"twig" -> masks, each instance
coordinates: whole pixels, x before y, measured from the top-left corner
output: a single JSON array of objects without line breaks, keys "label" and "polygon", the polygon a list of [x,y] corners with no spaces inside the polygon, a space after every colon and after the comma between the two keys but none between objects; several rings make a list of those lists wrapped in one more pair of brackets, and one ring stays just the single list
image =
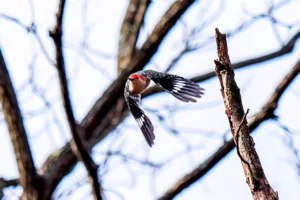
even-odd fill
[{"label": "twig", "polygon": [[0,18],[2,18],[10,21],[18,25],[24,29],[28,32],[33,34],[36,37],[38,45],[40,46],[41,50],[43,53],[47,61],[52,65],[54,65],[54,63],[51,57],[48,53],[44,44],[39,34],[38,33],[36,26],[34,22],[31,23],[30,26],[23,23],[23,22],[16,18],[3,14],[0,13]]},{"label": "twig", "polygon": [[0,198],[1,200],[4,196],[3,191],[4,188],[13,186],[15,187],[19,185],[20,183],[19,184],[19,179],[15,179],[7,180],[3,178],[0,178]]},{"label": "twig", "polygon": [[56,25],[50,33],[51,38],[52,37],[55,44],[56,50],[56,65],[58,72],[60,83],[61,93],[63,100],[65,111],[69,124],[72,136],[74,140],[71,146],[74,152],[78,159],[82,161],[86,168],[88,172],[89,176],[89,180],[92,185],[92,189],[94,198],[98,200],[102,200],[101,193],[101,189],[100,184],[98,178],[98,167],[93,160],[88,151],[84,142],[84,132],[81,126],[76,123],[74,116],[68,88],[67,77],[65,69],[64,56],[62,48],[62,24],[65,4],[66,0],[61,0],[59,4],[59,8],[56,16],[57,18]]},{"label": "twig", "polygon": [[236,145],[237,153],[240,159],[248,166],[248,170],[250,171],[251,175],[251,177],[253,177],[253,173],[251,169],[250,163],[244,158],[243,157],[241,154],[239,147],[239,136],[240,130],[242,126],[242,125],[245,121],[247,114],[248,116],[249,110],[248,108],[246,112],[247,113],[245,113],[237,130],[235,134],[235,141]]}]

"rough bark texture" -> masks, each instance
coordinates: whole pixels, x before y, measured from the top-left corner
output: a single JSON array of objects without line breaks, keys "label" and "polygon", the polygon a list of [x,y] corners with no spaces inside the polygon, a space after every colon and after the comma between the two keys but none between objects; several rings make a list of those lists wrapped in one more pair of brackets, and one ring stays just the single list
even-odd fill
[{"label": "rough bark texture", "polygon": [[[101,194],[101,190],[99,181],[98,176],[98,167],[90,155],[88,150],[85,145],[86,143],[84,137],[84,132],[82,129],[82,127],[75,122],[71,101],[69,97],[69,92],[68,88],[67,77],[65,68],[64,55],[62,47],[62,31],[63,27],[62,24],[65,6],[66,2],[65,0],[61,0],[60,2],[58,11],[56,16],[57,18],[56,25],[50,33],[51,38],[52,37],[55,44],[56,50],[56,65],[58,73],[60,84],[62,98],[65,109],[65,111],[70,128],[71,133],[73,138],[72,149],[77,158],[82,161],[84,165],[87,170],[89,176],[88,177],[92,187],[92,192],[95,199],[100,200],[102,199]],[[48,197],[45,196],[44,198],[50,198],[50,196]]]},{"label": "rough bark texture", "polygon": [[20,184],[23,188],[23,193],[21,199],[30,200],[39,199],[42,191],[43,183],[41,177],[37,174],[31,152],[26,132],[23,124],[23,120],[14,89],[12,84],[11,79],[6,66],[4,58],[0,48],[0,99],[2,106],[3,113],[4,115],[12,143],[15,155],[20,176],[19,180]]},{"label": "rough bark texture", "polygon": [[253,139],[250,135],[250,132],[247,124],[247,120],[242,120],[244,115],[245,115],[241,97],[240,90],[237,85],[234,78],[234,71],[233,71],[228,53],[226,38],[226,34],[221,34],[217,28],[216,30],[216,34],[217,52],[219,59],[215,61],[216,66],[215,70],[220,82],[221,87],[221,91],[224,102],[225,108],[225,112],[228,118],[233,138],[237,138],[236,134],[240,135],[238,139],[235,143],[239,146],[239,151],[238,153],[240,156],[247,181],[254,199],[276,200],[278,199],[278,195],[272,188],[268,182],[261,164],[257,153],[255,149]]},{"label": "rough bark texture", "polygon": [[123,23],[121,28],[119,41],[118,62],[118,74],[120,75],[121,73],[126,67],[130,62],[134,54],[136,49],[136,45],[138,38],[141,26],[143,25],[144,19],[147,9],[149,6],[151,1],[149,0],[130,0]]}]

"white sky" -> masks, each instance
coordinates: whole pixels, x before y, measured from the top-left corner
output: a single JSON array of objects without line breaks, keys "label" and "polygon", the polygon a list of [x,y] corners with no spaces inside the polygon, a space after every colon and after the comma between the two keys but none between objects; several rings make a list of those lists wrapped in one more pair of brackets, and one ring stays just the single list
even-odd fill
[{"label": "white sky", "polygon": [[[215,78],[201,84],[206,90],[205,97],[196,104],[184,104],[166,94],[160,94],[143,100],[142,106],[151,109],[160,108],[165,105],[177,105],[185,108],[174,116],[175,126],[186,130],[179,135],[193,145],[202,146],[186,156],[180,158],[158,171],[155,180],[150,170],[135,163],[129,163],[130,167],[139,173],[136,182],[131,183],[128,169],[121,165],[118,159],[113,160],[108,167],[112,170],[104,177],[104,188],[108,190],[105,194],[109,199],[119,199],[111,191],[118,191],[127,199],[139,199],[150,200],[160,196],[177,180],[211,155],[222,143],[222,138],[204,136],[205,131],[212,132],[217,135],[222,135],[228,128],[228,122],[226,118],[219,90],[219,82]],[[124,0],[99,1],[95,0],[88,0],[86,18],[83,9],[85,1],[74,0],[67,2],[64,23],[64,34],[66,61],[70,82],[73,105],[77,120],[80,121],[106,88],[116,76],[116,63],[114,59],[105,60],[94,55],[89,54],[99,68],[103,68],[108,75],[104,75],[98,70],[88,65],[82,57],[79,46],[85,37],[86,23],[91,30],[87,42],[96,52],[103,52],[113,56],[117,54],[117,50],[119,31],[128,1]],[[33,94],[31,87],[21,88],[30,76],[29,67],[33,56],[37,55],[35,71],[35,79],[40,89],[45,91],[45,95],[48,101],[55,104],[54,108],[61,126],[53,125],[52,111],[46,112],[36,117],[27,117],[25,121],[36,165],[40,167],[50,153],[62,146],[70,136],[61,105],[58,100],[59,94],[55,68],[49,64],[34,37],[15,24],[0,18],[0,45],[18,93],[23,113],[39,110],[43,107],[43,103],[38,96]],[[299,179],[291,162],[291,154],[284,144],[284,133],[272,121],[262,123],[253,136],[258,153],[268,179],[274,189],[279,192],[280,199],[297,200],[300,195]],[[241,164],[234,150],[203,178],[176,197],[176,200],[185,199],[224,199],[248,199],[252,198],[245,180]],[[115,144],[111,145],[117,133],[110,135],[94,149],[97,161],[102,162],[103,158],[99,153],[105,151],[109,146],[115,149],[122,143],[125,152],[142,158],[147,157],[153,161],[163,161],[175,154],[184,150],[184,146],[179,138],[167,133],[153,113],[146,111],[155,126],[157,137],[154,148],[148,149],[144,140],[134,121],[129,117],[118,127],[122,132]],[[299,59],[300,49],[298,42],[293,53],[250,68],[236,71],[236,79],[242,91],[244,108],[250,108],[250,116],[260,109],[281,79]],[[50,57],[54,59],[54,48],[52,40],[48,36],[48,32],[54,25],[58,1],[32,0],[35,9],[34,16],[30,10],[30,1],[12,0],[0,0],[0,13],[15,17],[27,25],[34,19],[43,42]],[[228,41],[229,51],[232,63],[276,50],[281,46],[274,35],[272,27],[267,20],[261,20]],[[248,19],[241,7],[246,8],[253,15],[263,12],[271,1],[249,0],[229,0],[220,8],[222,16],[213,22],[197,37],[197,41],[202,42],[207,38],[214,35],[214,28],[218,27],[223,33],[232,29]],[[206,47],[185,56],[171,72],[182,75],[189,78],[214,69],[213,61],[216,57],[215,43],[213,39]],[[299,118],[300,98],[295,94],[300,91],[299,77],[291,86],[280,102],[277,112],[282,122],[292,129],[300,131]],[[183,26],[179,22],[164,41],[163,45],[147,67],[164,71],[172,57],[178,54],[182,45]],[[0,132],[0,177],[11,178],[17,177],[18,173],[10,140],[5,125],[1,121]],[[187,11],[183,18],[189,26],[196,26],[205,19],[210,19],[220,1],[201,0]],[[145,20],[146,25],[142,31],[138,44],[140,45],[151,31],[160,17],[173,1],[169,0],[155,0],[150,8]],[[300,1],[296,0],[274,13],[276,17],[288,23],[296,22],[299,17]],[[73,185],[77,181],[85,178],[86,173],[80,163],[73,172],[60,185],[57,194]],[[91,189],[85,186],[78,189],[69,199],[84,199]],[[288,31],[279,26],[280,37],[285,42],[298,30],[294,29]],[[172,119],[166,123],[173,127]],[[12,194],[11,190],[6,190],[6,194]],[[202,9],[205,4],[208,8]]]}]

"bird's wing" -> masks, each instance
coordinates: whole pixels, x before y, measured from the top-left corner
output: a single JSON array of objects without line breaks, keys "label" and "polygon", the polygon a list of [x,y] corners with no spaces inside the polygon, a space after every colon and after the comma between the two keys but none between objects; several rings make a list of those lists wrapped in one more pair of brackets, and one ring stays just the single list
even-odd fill
[{"label": "bird's wing", "polygon": [[155,135],[154,134],[154,128],[150,120],[144,113],[144,112],[139,106],[137,102],[137,98],[139,98],[138,103],[140,100],[140,98],[138,97],[134,97],[130,96],[128,90],[127,92],[125,87],[125,92],[124,94],[126,102],[133,116],[141,130],[147,142],[150,147],[154,144]]},{"label": "bird's wing", "polygon": [[152,70],[143,70],[145,71],[141,71],[142,75],[143,75],[152,80],[158,85],[162,87],[178,99],[185,102],[196,102],[196,100],[192,97],[200,98],[200,97],[205,94],[203,93],[204,89],[197,84],[192,81],[176,75],[163,73]]}]

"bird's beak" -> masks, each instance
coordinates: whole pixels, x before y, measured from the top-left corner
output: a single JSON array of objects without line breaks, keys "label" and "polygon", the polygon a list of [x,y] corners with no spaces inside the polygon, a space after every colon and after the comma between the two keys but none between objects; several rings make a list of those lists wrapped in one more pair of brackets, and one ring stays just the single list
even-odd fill
[{"label": "bird's beak", "polygon": [[132,78],[127,78],[131,81],[135,79]]}]

